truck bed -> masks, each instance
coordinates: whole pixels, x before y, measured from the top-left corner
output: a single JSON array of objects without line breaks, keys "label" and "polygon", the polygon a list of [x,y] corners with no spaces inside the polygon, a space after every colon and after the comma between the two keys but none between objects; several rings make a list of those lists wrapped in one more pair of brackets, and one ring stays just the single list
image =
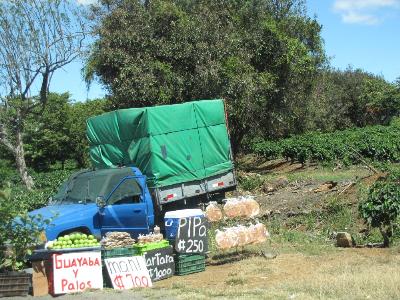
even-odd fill
[{"label": "truck bed", "polygon": [[235,189],[237,184],[235,173],[232,168],[232,170],[200,180],[191,181],[183,183],[170,185],[161,187],[149,189],[157,205],[160,206],[174,202],[196,197],[203,198],[207,198],[213,194],[222,193]]}]

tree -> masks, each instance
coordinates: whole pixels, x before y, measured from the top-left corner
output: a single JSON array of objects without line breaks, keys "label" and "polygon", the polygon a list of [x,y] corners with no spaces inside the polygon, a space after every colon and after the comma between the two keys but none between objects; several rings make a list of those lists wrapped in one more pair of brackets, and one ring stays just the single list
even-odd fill
[{"label": "tree", "polygon": [[328,68],[322,72],[318,79],[311,95],[311,100],[309,103],[309,114],[307,118],[307,128],[311,130],[316,130],[331,131],[354,126],[361,127],[368,125],[381,124],[388,124],[393,116],[399,115],[400,107],[400,99],[399,89],[395,84],[389,83],[382,78],[362,70],[349,67],[343,71]]},{"label": "tree", "polygon": [[107,101],[103,99],[97,99],[93,100],[81,103],[82,102],[75,103],[71,105],[69,110],[68,127],[68,136],[70,140],[71,154],[71,158],[77,162],[79,168],[87,167],[90,166],[89,157],[89,147],[86,135],[86,122],[89,117],[95,116],[103,113],[106,111]]},{"label": "tree", "polygon": [[[83,42],[85,37],[84,26],[80,7],[76,6],[73,1],[65,0],[6,0],[0,2],[0,82],[3,94],[0,98],[0,141],[15,158],[16,166],[23,181],[28,189],[32,189],[34,182],[28,174],[25,160],[24,137],[25,122],[28,115],[32,113],[33,109],[38,106],[44,107],[47,101],[50,82],[54,72],[77,58],[83,48]],[[39,87],[35,92],[35,85]],[[38,96],[33,95],[37,92]]]},{"label": "tree", "polygon": [[225,98],[229,115],[231,135],[234,151],[238,150],[245,134],[250,136],[258,135],[274,137],[284,136],[293,131],[301,132],[304,128],[304,117],[306,113],[308,97],[320,67],[325,60],[320,35],[321,25],[306,15],[304,0],[260,0],[194,1],[182,0],[166,1],[112,0],[103,2],[92,14],[96,15],[98,40],[93,46],[86,68],[86,75],[89,80],[96,76],[111,92],[111,109],[175,103],[199,99]]},{"label": "tree", "polygon": [[26,119],[25,134],[24,142],[26,146],[26,157],[28,164],[37,169],[47,169],[51,164],[60,161],[64,167],[64,162],[71,157],[72,149],[72,141],[70,135],[70,124],[69,120],[70,116],[71,106],[68,93],[61,94],[49,93],[46,106],[44,108],[38,107],[34,108],[31,115]]}]

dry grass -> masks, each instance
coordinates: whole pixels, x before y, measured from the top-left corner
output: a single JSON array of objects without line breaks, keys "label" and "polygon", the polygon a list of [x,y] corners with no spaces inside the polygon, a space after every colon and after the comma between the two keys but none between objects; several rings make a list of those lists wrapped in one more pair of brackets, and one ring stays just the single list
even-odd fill
[{"label": "dry grass", "polygon": [[211,298],[226,299],[400,299],[400,255],[398,250],[378,249],[347,249],[334,251],[324,254],[310,256],[299,253],[283,254],[272,260],[267,260],[261,257],[253,257],[225,265],[208,267],[205,272],[183,277],[176,277],[157,283],[154,290],[146,291],[146,296],[150,298],[158,298],[160,292],[171,297],[181,299],[207,299]]}]

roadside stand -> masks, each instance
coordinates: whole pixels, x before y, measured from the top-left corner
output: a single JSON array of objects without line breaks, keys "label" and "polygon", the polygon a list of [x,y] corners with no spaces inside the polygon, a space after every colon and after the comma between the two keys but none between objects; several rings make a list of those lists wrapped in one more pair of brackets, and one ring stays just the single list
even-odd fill
[{"label": "roadside stand", "polygon": [[208,250],[208,239],[207,234],[208,222],[200,209],[190,209],[181,211],[172,211],[165,217],[167,241],[157,225],[152,232],[146,235],[141,235],[135,240],[126,232],[107,232],[101,241],[97,241],[94,236],[77,233],[67,235],[46,243],[45,249],[35,250],[30,257],[32,265],[32,296],[41,296],[49,294],[54,296],[71,293],[83,292],[88,289],[96,289],[111,288],[119,290],[141,287],[151,287],[154,282],[178,275],[185,275],[205,270],[205,255]]}]

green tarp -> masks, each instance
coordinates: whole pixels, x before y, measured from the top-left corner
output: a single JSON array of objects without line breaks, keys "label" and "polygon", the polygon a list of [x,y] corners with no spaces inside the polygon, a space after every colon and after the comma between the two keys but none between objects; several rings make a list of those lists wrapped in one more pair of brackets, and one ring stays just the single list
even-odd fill
[{"label": "green tarp", "polygon": [[160,187],[172,184],[202,179],[228,171],[233,168],[230,152],[230,147],[225,120],[224,104],[222,100],[203,100],[180,104],[140,108],[122,109],[88,119],[87,124],[87,134],[90,146],[90,155],[93,165],[97,168],[108,168],[125,165],[137,166],[148,178],[149,187]]}]

